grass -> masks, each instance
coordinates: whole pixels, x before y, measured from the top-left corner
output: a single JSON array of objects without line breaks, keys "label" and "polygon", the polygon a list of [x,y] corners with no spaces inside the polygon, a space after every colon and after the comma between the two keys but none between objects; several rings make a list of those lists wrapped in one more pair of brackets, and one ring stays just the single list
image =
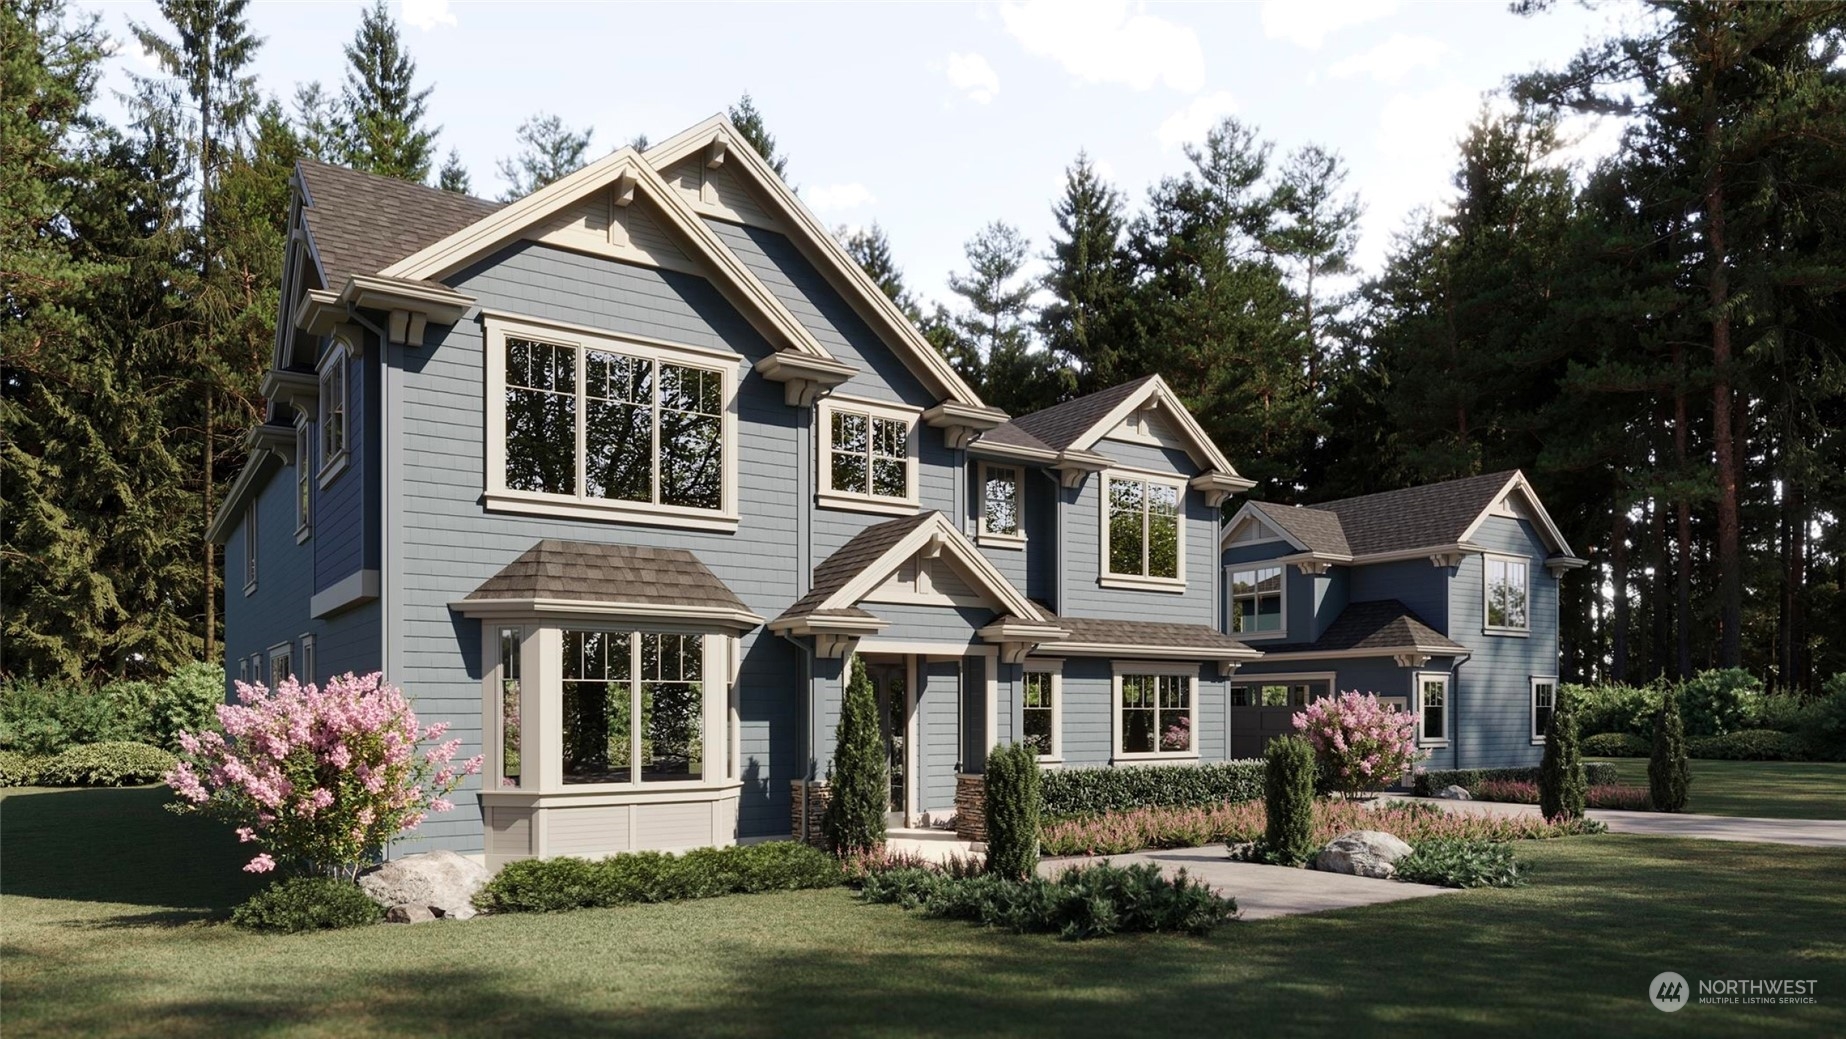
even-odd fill
[{"label": "grass", "polygon": [[[47,1035],[296,1036],[579,1034],[713,1035],[1112,1034],[1174,1033],[1532,1035],[1595,1029],[1616,1034],[1846,1034],[1846,953],[1836,897],[1846,854],[1836,850],[1609,836],[1520,843],[1534,879],[1527,888],[1474,891],[1307,917],[1227,924],[1213,938],[1135,937],[1080,943],[999,933],[859,903],[844,890],[733,897],[696,902],[277,937],[247,934],[207,920],[250,890],[234,846],[220,833],[158,811],[163,790],[20,792],[1,800],[0,973],[7,1038]],[[1690,1006],[1668,1017],[1645,1000],[1646,982],[1666,969],[1689,977],[1816,977],[1818,1006]]]},{"label": "grass", "polygon": [[[1691,813],[1766,818],[1846,819],[1846,762],[1759,762],[1692,759],[1691,766],[1692,781],[1687,811]],[[1647,787],[1647,758],[1617,758],[1607,759],[1616,765],[1620,782]]]}]

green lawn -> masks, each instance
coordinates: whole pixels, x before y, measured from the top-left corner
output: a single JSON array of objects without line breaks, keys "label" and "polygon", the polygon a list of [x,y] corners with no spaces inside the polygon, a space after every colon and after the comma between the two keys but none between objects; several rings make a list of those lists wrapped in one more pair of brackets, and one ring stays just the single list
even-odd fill
[{"label": "green lawn", "polygon": [[[157,811],[164,790],[19,792],[0,800],[0,1022],[8,1038],[41,1035],[654,1035],[1307,1034],[1508,1035],[1568,1033],[1813,1035],[1846,1033],[1846,941],[1838,898],[1846,852],[1611,836],[1520,844],[1536,872],[1526,889],[1470,892],[1309,917],[1225,925],[1211,940],[1150,936],[1077,943],[997,933],[857,903],[846,890],[737,897],[700,902],[281,937],[250,935],[210,921],[249,887],[223,834]],[[1665,969],[1700,977],[1817,977],[1821,1004],[1795,1007],[1688,1007],[1668,1017],[1645,1000],[1646,982]]]},{"label": "green lawn", "polygon": [[[1687,812],[1744,817],[1781,818],[1846,819],[1846,762],[1755,762],[1694,759],[1691,763],[1692,779]],[[1647,786],[1647,758],[1616,758],[1607,760],[1617,765],[1620,782]]]}]

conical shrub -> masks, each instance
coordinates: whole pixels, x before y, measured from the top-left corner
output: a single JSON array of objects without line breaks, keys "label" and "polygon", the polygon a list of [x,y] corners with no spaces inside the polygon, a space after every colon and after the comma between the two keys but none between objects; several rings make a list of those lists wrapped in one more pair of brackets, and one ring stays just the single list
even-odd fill
[{"label": "conical shrub", "polygon": [[1559,686],[1546,731],[1546,743],[1539,774],[1539,798],[1542,815],[1549,820],[1582,818],[1586,810],[1587,788],[1579,740],[1579,727],[1572,698]]},{"label": "conical shrub", "polygon": [[1678,689],[1669,685],[1663,692],[1661,704],[1655,720],[1652,752],[1648,768],[1650,796],[1654,811],[1683,812],[1689,796],[1690,772],[1687,746],[1678,701]]},{"label": "conical shrub", "polygon": [[886,814],[889,802],[889,763],[879,727],[876,698],[862,658],[854,656],[849,682],[843,699],[833,761],[828,774],[830,796],[822,818],[822,832],[832,852],[841,856],[876,850],[886,839]]}]

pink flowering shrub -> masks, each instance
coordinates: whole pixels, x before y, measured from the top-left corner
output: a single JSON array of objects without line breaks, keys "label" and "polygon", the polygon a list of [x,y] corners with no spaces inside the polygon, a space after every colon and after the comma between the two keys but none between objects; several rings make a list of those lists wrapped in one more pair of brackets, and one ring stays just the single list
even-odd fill
[{"label": "pink flowering shrub", "polygon": [[179,811],[206,813],[236,823],[239,839],[263,848],[244,868],[257,874],[275,869],[279,859],[314,872],[350,878],[381,854],[386,841],[419,826],[428,814],[452,809],[447,797],[464,776],[480,772],[481,757],[454,764],[461,741],[453,738],[419,751],[420,742],[441,741],[448,727],[442,723],[423,728],[399,688],[384,682],[378,673],[358,677],[348,672],[319,687],[287,678],[272,691],[261,684],[236,683],[239,702],[216,708],[223,732],[179,733],[181,763],[163,778],[180,798]]},{"label": "pink flowering shrub", "polygon": [[1405,774],[1427,754],[1417,749],[1415,715],[1382,704],[1374,694],[1346,691],[1333,698],[1315,700],[1293,716],[1293,726],[1314,746],[1321,771],[1331,785],[1349,799],[1361,793],[1380,790]]},{"label": "pink flowering shrub", "polygon": [[[1651,810],[1651,796],[1646,786],[1616,784],[1589,785],[1586,791],[1586,803],[1589,808],[1644,811]],[[1516,780],[1486,780],[1469,790],[1475,800],[1537,805],[1539,801],[1538,783],[1532,781]]]}]

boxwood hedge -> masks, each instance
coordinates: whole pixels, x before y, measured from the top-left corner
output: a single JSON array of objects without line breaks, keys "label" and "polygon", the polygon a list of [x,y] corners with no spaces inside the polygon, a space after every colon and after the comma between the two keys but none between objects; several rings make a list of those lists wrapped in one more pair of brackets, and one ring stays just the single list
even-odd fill
[{"label": "boxwood hedge", "polygon": [[1107,768],[1078,768],[1044,771],[1041,780],[1043,816],[1050,819],[1160,806],[1203,807],[1259,799],[1263,794],[1266,764],[1258,758],[1214,764],[1194,765],[1160,765]]}]

